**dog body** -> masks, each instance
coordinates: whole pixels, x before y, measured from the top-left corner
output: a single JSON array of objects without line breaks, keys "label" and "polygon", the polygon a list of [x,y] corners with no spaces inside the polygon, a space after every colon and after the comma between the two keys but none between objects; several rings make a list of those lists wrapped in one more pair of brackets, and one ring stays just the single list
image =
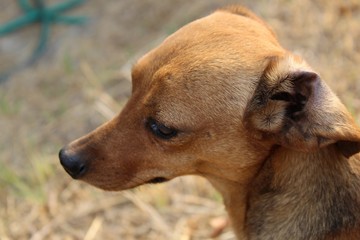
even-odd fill
[{"label": "dog body", "polygon": [[166,39],[161,45],[144,56],[135,65],[132,72],[133,89],[131,97],[121,113],[115,118],[89,134],[75,141],[60,151],[60,160],[65,169],[71,176],[106,190],[124,190],[148,183],[166,181],[178,176],[193,174],[206,177],[222,195],[238,239],[326,239],[360,239],[360,160],[357,154],[360,150],[360,130],[337,97],[304,60],[280,47],[272,30],[260,19],[251,12],[241,7],[228,7],[187,25]]}]

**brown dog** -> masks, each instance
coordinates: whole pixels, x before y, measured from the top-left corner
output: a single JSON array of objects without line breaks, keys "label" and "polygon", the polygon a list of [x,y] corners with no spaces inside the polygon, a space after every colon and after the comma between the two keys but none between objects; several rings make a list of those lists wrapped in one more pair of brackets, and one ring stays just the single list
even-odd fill
[{"label": "brown dog", "polygon": [[147,183],[160,182],[188,174],[195,174],[207,178],[222,195],[238,238],[243,239],[307,240],[324,239],[360,239],[360,157],[356,155],[360,150],[360,131],[343,105],[322,79],[299,57],[283,49],[270,28],[251,12],[241,7],[230,7],[217,11],[209,16],[190,23],[169,37],[158,47],[141,58],[134,67],[132,72],[133,88],[131,97],[120,115],[89,134],[71,143],[60,152],[61,163],[71,176],[106,190],[124,190]]}]

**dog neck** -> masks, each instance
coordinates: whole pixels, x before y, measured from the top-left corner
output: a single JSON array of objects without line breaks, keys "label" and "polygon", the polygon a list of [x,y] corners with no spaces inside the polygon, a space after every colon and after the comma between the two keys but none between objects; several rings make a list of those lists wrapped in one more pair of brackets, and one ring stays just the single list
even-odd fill
[{"label": "dog neck", "polygon": [[[267,160],[249,189],[246,221],[247,231],[250,239],[328,239],[345,234],[344,229],[350,230],[357,229],[354,234],[359,234],[360,220],[360,195],[357,191],[360,187],[360,178],[356,173],[360,165],[358,160],[354,158],[350,160],[342,156],[333,144],[313,153],[305,153],[279,147]],[[345,239],[353,239],[346,235]]]},{"label": "dog neck", "polygon": [[354,174],[360,170],[360,160],[355,157],[349,160],[343,157],[333,145],[312,153],[305,153],[283,148],[278,148],[274,150],[264,163],[247,168],[247,178],[241,177],[238,181],[212,176],[206,176],[215,188],[221,193],[235,232],[239,239],[325,239],[338,236],[340,240],[343,233],[346,239],[352,239],[342,230],[353,231],[354,239],[360,239],[360,195],[357,191],[360,187],[360,177]]},{"label": "dog neck", "polygon": [[[247,201],[248,197],[250,181],[254,178],[261,167],[261,163],[250,167],[245,170],[247,177],[241,176],[241,172],[245,172],[243,168],[239,169],[234,168],[228,171],[232,171],[227,175],[219,176],[215,174],[203,174],[210,182],[221,194],[223,198],[224,204],[229,215],[231,222],[232,227],[238,239],[247,239],[246,228],[245,230],[246,223]],[[232,176],[232,172],[238,172],[239,177],[237,179]]]}]

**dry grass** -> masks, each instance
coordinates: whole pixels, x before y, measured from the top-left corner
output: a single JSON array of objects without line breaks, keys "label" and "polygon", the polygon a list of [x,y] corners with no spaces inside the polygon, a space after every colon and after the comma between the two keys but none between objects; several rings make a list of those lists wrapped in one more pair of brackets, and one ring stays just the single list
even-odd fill
[{"label": "dry grass", "polygon": [[[120,110],[130,93],[129,73],[133,61],[183,24],[208,13],[217,7],[230,3],[239,2],[250,7],[272,25],[284,46],[304,56],[338,94],[359,122],[360,118],[360,5],[358,1],[295,0],[257,1],[246,0],[242,1],[195,1],[186,0],[164,1],[136,0],[110,1],[89,0],[86,5],[74,11],[91,17],[91,21],[86,27],[71,27],[57,26],[53,29],[50,49],[38,64],[18,73],[0,87],[0,239],[83,239],[87,240],[98,239],[208,239],[222,221],[225,214],[220,197],[205,180],[194,177],[187,177],[174,180],[166,184],[141,187],[135,190],[118,193],[103,192],[80,182],[71,181],[58,164],[57,151],[64,144],[91,130]],[[38,28],[34,26],[0,39],[0,71],[26,57],[36,42]],[[15,2],[1,1],[0,6],[3,10],[0,16],[0,23],[17,16],[18,12]],[[233,234],[227,229],[216,239],[233,239]]]}]

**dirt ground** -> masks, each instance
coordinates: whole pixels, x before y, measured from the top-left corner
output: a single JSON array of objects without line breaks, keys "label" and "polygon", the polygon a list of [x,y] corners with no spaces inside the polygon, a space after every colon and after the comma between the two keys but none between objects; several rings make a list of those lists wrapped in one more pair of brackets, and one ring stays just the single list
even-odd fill
[{"label": "dirt ground", "polygon": [[[272,1],[178,0],[159,1],[147,0],[88,0],[85,4],[69,12],[68,15],[84,15],[89,17],[89,22],[83,26],[54,25],[51,30],[51,38],[46,53],[37,64],[15,73],[5,82],[0,84],[0,240],[43,239],[150,239],[163,240],[174,239],[184,240],[197,239],[235,239],[228,226],[220,235],[215,233],[226,219],[226,214],[220,197],[205,180],[197,177],[183,177],[161,185],[144,186],[134,190],[117,193],[104,192],[81,182],[71,180],[58,163],[57,152],[63,145],[93,129],[120,111],[130,94],[131,85],[130,72],[131,66],[137,58],[158,44],[167,36],[186,23],[210,13],[217,8],[232,3],[239,3],[252,9],[272,26],[285,47],[303,56],[316,69],[343,101],[360,124],[360,0],[347,1],[323,0],[276,0]],[[30,55],[37,42],[39,31],[39,25],[34,25],[0,38],[0,73],[20,62]],[[16,1],[0,0],[0,24],[17,17],[21,14]],[[48,0],[49,5],[61,0]]]}]

